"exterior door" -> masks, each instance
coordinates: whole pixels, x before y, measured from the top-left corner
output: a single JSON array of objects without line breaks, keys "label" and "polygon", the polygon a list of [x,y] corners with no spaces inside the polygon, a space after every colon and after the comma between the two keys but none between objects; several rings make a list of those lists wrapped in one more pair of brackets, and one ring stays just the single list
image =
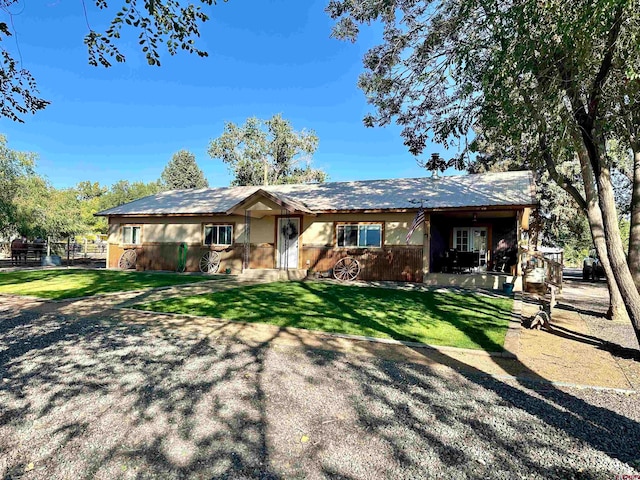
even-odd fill
[{"label": "exterior door", "polygon": [[453,247],[459,251],[464,252],[473,252],[475,255],[474,265],[478,271],[485,271],[487,264],[488,240],[487,231],[487,227],[465,227],[463,228],[454,228],[453,241]]},{"label": "exterior door", "polygon": [[478,270],[482,271],[486,271],[487,261],[487,229],[488,228],[484,227],[479,228],[471,228],[472,247],[472,251],[478,255]]},{"label": "exterior door", "polygon": [[283,269],[298,269],[298,264],[299,241],[300,229],[300,218],[278,218],[278,268]]}]

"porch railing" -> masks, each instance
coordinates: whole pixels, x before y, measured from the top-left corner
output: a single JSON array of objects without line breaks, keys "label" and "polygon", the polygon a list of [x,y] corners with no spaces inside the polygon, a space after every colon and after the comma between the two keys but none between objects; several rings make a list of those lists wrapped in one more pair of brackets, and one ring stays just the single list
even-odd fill
[{"label": "porch railing", "polygon": [[525,277],[527,272],[537,268],[544,268],[544,282],[550,284],[562,289],[563,277],[563,264],[549,258],[545,257],[542,253],[534,251],[522,250],[522,259],[524,267]]}]

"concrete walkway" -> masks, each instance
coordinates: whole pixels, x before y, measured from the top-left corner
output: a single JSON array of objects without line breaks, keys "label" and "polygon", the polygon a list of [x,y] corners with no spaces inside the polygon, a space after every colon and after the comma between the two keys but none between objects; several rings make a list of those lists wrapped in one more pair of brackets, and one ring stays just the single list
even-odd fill
[{"label": "concrete walkway", "polygon": [[[580,314],[574,311],[555,309],[550,332],[524,329],[515,324],[507,338],[504,349],[517,358],[509,358],[491,355],[485,352],[445,347],[428,348],[350,338],[293,328],[283,328],[270,325],[233,322],[212,318],[138,311],[130,308],[133,304],[176,296],[184,296],[236,288],[250,283],[231,279],[224,282],[219,281],[151,290],[143,292],[127,292],[69,301],[56,302],[0,297],[0,303],[12,302],[15,307],[33,309],[43,312],[76,317],[88,317],[145,326],[151,331],[192,334],[228,340],[236,339],[249,344],[268,344],[277,349],[322,349],[348,354],[421,364],[437,369],[458,371],[470,374],[481,374],[571,385],[630,390],[640,389],[628,379],[613,355],[589,339],[590,332]],[[534,314],[538,306],[523,301],[522,315],[526,317]],[[570,303],[573,299],[565,298],[564,303]]]}]

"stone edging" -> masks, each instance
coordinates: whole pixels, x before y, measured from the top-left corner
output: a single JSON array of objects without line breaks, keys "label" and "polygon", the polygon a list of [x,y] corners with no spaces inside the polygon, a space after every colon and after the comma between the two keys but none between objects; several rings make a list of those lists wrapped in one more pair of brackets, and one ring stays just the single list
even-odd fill
[{"label": "stone edging", "polygon": [[522,292],[515,292],[514,295],[512,312],[507,332],[505,336],[504,351],[506,358],[516,358],[519,351],[520,343],[520,338],[522,319]]}]

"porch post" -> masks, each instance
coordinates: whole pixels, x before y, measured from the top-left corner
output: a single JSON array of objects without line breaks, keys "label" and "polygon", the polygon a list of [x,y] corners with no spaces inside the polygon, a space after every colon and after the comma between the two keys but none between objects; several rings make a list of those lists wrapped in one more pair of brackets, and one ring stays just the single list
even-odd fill
[{"label": "porch post", "polygon": [[426,275],[430,272],[430,260],[431,230],[430,213],[425,213],[425,220],[423,226],[423,279],[423,283],[426,279]]},{"label": "porch post", "polygon": [[516,268],[514,273],[517,277],[522,275],[522,266],[523,252],[521,244],[522,236],[522,229],[523,211],[518,209],[516,219],[516,228],[517,250],[517,261]]},{"label": "porch post", "polygon": [[242,272],[250,268],[250,216],[249,211],[245,209],[244,237],[243,253]]}]

